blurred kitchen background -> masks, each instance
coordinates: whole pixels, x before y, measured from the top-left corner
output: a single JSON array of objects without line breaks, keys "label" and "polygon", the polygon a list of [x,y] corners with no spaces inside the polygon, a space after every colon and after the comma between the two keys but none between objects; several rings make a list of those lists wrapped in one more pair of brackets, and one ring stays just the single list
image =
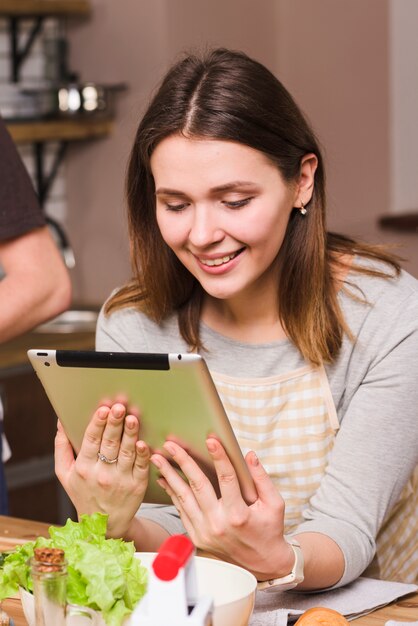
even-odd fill
[{"label": "blurred kitchen background", "polygon": [[[0,108],[41,197],[58,242],[65,249],[74,285],[74,309],[94,313],[115,286],[122,284],[130,277],[124,199],[124,179],[127,160],[139,117],[164,70],[184,51],[220,45],[243,50],[270,68],[291,92],[315,128],[324,149],[328,173],[329,229],[366,240],[398,245],[407,270],[418,277],[418,38],[418,2],[412,0],[135,0],[0,0]],[[52,443],[56,420],[26,361],[25,350],[29,347],[94,347],[94,317],[60,332],[58,327],[31,334],[0,348],[0,381],[6,400],[6,429],[14,454],[7,466],[12,514],[55,522],[72,512],[53,476]],[[66,88],[59,110],[55,87]],[[94,90],[82,95],[87,82]],[[21,394],[23,384],[32,392]]]}]

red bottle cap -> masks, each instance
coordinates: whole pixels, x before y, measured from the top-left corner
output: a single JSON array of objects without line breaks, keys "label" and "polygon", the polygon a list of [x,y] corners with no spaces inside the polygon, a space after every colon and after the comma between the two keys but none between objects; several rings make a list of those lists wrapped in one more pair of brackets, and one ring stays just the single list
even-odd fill
[{"label": "red bottle cap", "polygon": [[164,541],[159,550],[157,555],[154,560],[152,566],[155,574],[160,580],[169,581],[174,579],[178,574],[179,568],[184,567],[194,552],[194,544],[184,535],[173,535]]}]

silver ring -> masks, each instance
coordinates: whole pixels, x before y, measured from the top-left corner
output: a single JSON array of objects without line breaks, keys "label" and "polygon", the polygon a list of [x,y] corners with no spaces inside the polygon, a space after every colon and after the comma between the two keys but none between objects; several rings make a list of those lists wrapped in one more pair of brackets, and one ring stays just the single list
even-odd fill
[{"label": "silver ring", "polygon": [[115,459],[109,459],[103,454],[99,451],[97,454],[97,459],[107,464],[113,464],[117,462],[118,458],[117,456]]}]

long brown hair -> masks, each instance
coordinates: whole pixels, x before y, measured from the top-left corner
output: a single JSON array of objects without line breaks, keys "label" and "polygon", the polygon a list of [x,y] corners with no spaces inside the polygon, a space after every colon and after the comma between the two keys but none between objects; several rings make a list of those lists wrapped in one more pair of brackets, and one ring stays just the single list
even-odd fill
[{"label": "long brown hair", "polygon": [[[313,196],[307,206],[308,213],[304,218],[294,209],[290,219],[281,252],[282,264],[278,289],[281,321],[289,337],[305,358],[314,363],[331,362],[338,353],[344,332],[348,332],[338,301],[335,274],[344,255],[359,255],[387,262],[396,275],[400,270],[397,260],[379,247],[359,243],[344,237],[326,232],[325,215],[325,177],[322,155],[315,135],[289,93],[267,68],[243,53],[224,49],[217,49],[201,56],[191,55],[176,63],[167,73],[139,125],[129,160],[126,185],[132,264],[135,278],[115,294],[106,305],[106,313],[128,306],[137,307],[158,323],[174,312],[178,314],[180,333],[192,348],[200,348],[199,321],[204,292],[199,283],[180,262],[162,238],[157,224],[155,210],[155,188],[149,160],[157,145],[166,137],[180,133],[190,137],[235,141],[261,151],[278,167],[284,180],[290,184],[298,180],[303,155],[314,153],[318,159]],[[356,264],[356,270],[386,277],[387,271],[363,269]]]}]

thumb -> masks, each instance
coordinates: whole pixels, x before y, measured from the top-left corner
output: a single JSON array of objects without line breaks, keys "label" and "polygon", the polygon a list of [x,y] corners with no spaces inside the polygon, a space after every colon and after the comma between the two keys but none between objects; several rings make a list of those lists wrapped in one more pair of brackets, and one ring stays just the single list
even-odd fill
[{"label": "thumb", "polygon": [[275,501],[282,504],[283,500],[273,482],[263,466],[260,462],[255,452],[251,451],[246,454],[245,460],[256,487],[260,501],[264,503],[271,503]]},{"label": "thumb", "polygon": [[57,423],[57,432],[55,438],[55,470],[57,475],[61,482],[62,482],[60,477],[65,475],[71,468],[75,461],[73,448],[63,429],[62,425],[59,420]]}]

